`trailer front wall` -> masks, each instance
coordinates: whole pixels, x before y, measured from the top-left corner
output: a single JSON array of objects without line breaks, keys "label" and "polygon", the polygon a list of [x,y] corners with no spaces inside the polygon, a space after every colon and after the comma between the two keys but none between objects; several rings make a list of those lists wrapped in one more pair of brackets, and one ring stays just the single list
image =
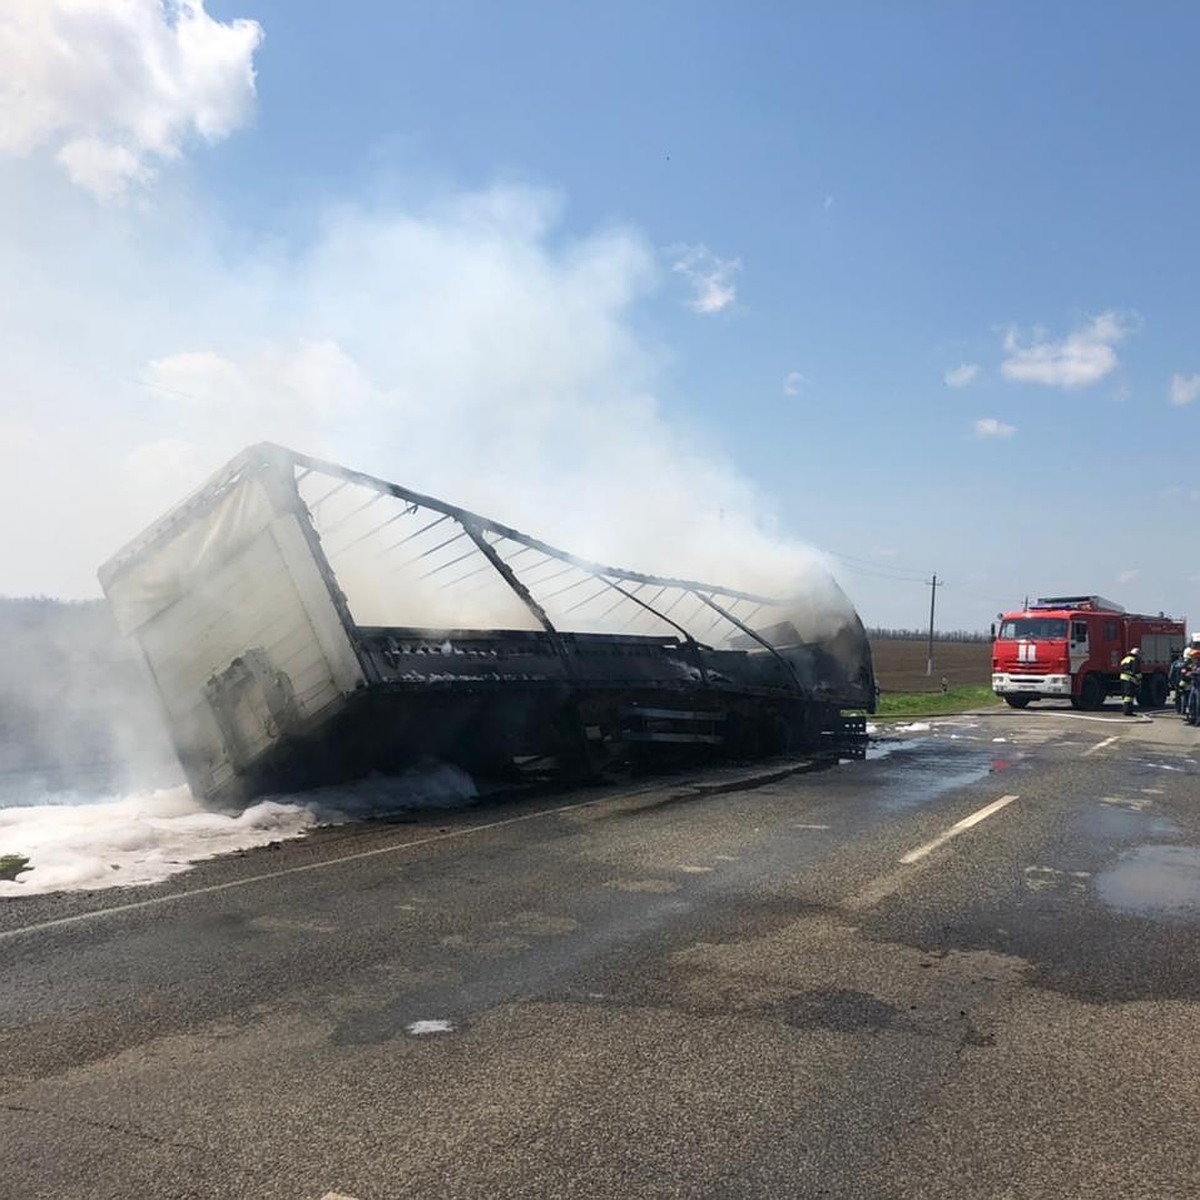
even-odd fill
[{"label": "trailer front wall", "polygon": [[119,621],[135,639],[153,679],[189,782],[197,795],[210,796],[229,791],[238,773],[288,733],[299,732],[328,718],[364,680],[358,658],[296,517],[292,511],[277,512],[260,480],[242,479],[212,507],[124,564],[105,586]]}]

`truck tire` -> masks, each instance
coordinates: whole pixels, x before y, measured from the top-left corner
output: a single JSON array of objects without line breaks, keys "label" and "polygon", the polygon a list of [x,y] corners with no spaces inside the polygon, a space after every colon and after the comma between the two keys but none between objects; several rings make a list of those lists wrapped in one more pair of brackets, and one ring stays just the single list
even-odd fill
[{"label": "truck tire", "polygon": [[1105,696],[1105,690],[1094,674],[1088,674],[1082,681],[1079,697],[1079,707],[1085,710],[1095,710],[1103,707]]},{"label": "truck tire", "polygon": [[1025,708],[1030,702],[1032,697],[1025,695],[1018,695],[1006,694],[1003,698],[1008,705],[1015,708]]},{"label": "truck tire", "polygon": [[1161,708],[1165,706],[1169,689],[1166,677],[1160,673],[1155,673],[1145,681],[1138,699],[1140,707],[1155,708]]}]

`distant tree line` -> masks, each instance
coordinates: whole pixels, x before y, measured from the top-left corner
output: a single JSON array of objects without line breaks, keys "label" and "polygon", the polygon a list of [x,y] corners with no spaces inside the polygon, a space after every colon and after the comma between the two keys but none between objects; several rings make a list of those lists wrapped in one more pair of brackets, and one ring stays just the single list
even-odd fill
[{"label": "distant tree line", "polygon": [[[927,642],[929,635],[929,630],[875,627],[868,627],[866,631],[871,640],[915,641]],[[941,642],[966,643],[990,643],[994,636],[992,631],[950,630],[936,630],[934,634],[935,643]]]}]

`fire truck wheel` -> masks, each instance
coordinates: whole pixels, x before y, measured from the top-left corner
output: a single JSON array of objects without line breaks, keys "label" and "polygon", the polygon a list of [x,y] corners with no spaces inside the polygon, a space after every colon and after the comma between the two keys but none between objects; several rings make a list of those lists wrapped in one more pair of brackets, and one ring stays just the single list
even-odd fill
[{"label": "fire truck wheel", "polygon": [[1024,708],[1030,703],[1031,697],[1026,695],[1005,695],[1004,699],[1009,706],[1016,708]]},{"label": "fire truck wheel", "polygon": [[1101,708],[1104,702],[1104,691],[1095,675],[1087,675],[1083,680],[1080,691],[1080,707],[1086,710],[1095,710]]},{"label": "fire truck wheel", "polygon": [[1169,689],[1166,677],[1158,672],[1151,676],[1143,690],[1143,695],[1139,700],[1143,707],[1161,708],[1165,706]]}]

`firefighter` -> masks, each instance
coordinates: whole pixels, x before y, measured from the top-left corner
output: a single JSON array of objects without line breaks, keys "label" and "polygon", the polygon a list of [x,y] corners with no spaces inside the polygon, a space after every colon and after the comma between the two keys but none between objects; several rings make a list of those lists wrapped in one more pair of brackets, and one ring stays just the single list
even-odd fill
[{"label": "firefighter", "polygon": [[1196,662],[1196,653],[1190,645],[1183,651],[1183,665],[1180,672],[1178,691],[1183,719],[1186,723],[1191,723],[1191,694]]},{"label": "firefighter", "polygon": [[1182,714],[1184,693],[1182,686],[1182,673],[1188,661],[1185,651],[1181,651],[1178,657],[1171,663],[1168,675],[1168,683],[1173,695],[1174,707],[1177,714]]},{"label": "firefighter", "polygon": [[1181,708],[1184,721],[1190,724],[1195,724],[1194,707],[1195,701],[1194,696],[1197,669],[1200,665],[1200,635],[1193,634],[1183,653],[1184,664],[1180,672],[1179,689],[1181,697]]},{"label": "firefighter", "polygon": [[1141,680],[1140,667],[1140,648],[1134,646],[1120,662],[1120,677],[1123,705],[1123,714],[1128,717],[1133,715],[1134,701],[1139,689]]}]

